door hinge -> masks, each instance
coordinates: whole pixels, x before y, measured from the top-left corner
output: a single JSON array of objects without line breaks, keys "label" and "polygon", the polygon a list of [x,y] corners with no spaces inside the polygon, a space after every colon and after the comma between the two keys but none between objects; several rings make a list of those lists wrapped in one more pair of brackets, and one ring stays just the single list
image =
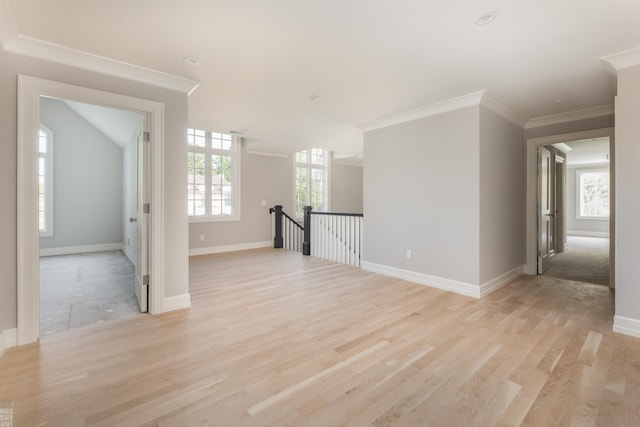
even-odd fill
[{"label": "door hinge", "polygon": [[143,213],[148,213],[146,214],[150,213],[150,203],[144,203],[143,206]]},{"label": "door hinge", "polygon": [[150,279],[148,274],[142,277],[142,281],[144,286],[149,286],[150,284]]},{"label": "door hinge", "polygon": [[143,134],[143,141],[146,142],[150,142],[150,132],[146,131],[144,131]]}]

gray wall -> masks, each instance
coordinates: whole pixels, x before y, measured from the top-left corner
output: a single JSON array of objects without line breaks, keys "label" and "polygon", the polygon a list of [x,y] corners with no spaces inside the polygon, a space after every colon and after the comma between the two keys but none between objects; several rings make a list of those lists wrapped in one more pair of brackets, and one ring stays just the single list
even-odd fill
[{"label": "gray wall", "polygon": [[523,129],[481,105],[480,107],[480,155],[479,159],[480,169],[480,256],[480,285],[486,282],[523,265],[524,257],[524,136]]},{"label": "gray wall", "polygon": [[594,165],[577,165],[567,167],[566,182],[566,207],[567,231],[569,235],[579,235],[585,232],[588,234],[593,232],[606,234],[608,237],[609,231],[609,220],[578,219],[577,198],[577,183],[576,170],[582,170],[610,168],[608,163]]},{"label": "gray wall", "polygon": [[[189,243],[191,249],[242,244],[271,241],[273,237],[269,208],[279,204],[283,205],[286,212],[291,212],[293,196],[293,166],[291,157],[279,157],[263,155],[249,154],[243,147],[241,157],[241,219],[237,221],[207,222],[192,222],[189,226]],[[262,200],[266,200],[266,206],[261,205]],[[199,239],[204,233],[204,240]]]},{"label": "gray wall", "polygon": [[186,149],[185,138],[187,126],[187,98],[185,94],[163,89],[137,82],[113,77],[0,51],[0,149],[0,192],[4,201],[0,206],[0,261],[0,330],[16,328],[17,290],[17,250],[16,246],[17,232],[17,169],[16,165],[17,151],[17,75],[23,74],[150,100],[164,103],[165,133],[165,171],[163,184],[165,193],[165,257],[172,262],[165,265],[165,297],[188,293],[188,225],[186,209]]},{"label": "gray wall", "polygon": [[[363,257],[364,261],[473,284],[479,284],[479,137],[479,107],[475,106],[368,132],[364,136],[364,228]],[[404,258],[407,248],[413,251],[412,259]]]},{"label": "gray wall", "polygon": [[53,196],[53,237],[40,237],[40,249],[119,243],[122,239],[122,148],[99,131],[60,100],[44,98],[41,101],[41,122],[53,131],[54,137],[53,151],[54,155],[53,180],[54,184]]},{"label": "gray wall", "polygon": [[615,123],[615,118],[613,114],[609,116],[605,116],[562,123],[546,126],[534,128],[525,129],[525,139],[568,133],[613,127]]},{"label": "gray wall", "polygon": [[637,334],[640,329],[640,272],[638,266],[638,254],[640,254],[640,226],[638,226],[638,212],[640,212],[640,193],[637,186],[640,181],[640,169],[638,165],[640,157],[640,121],[638,117],[640,110],[640,65],[624,69],[618,72],[618,94],[616,100],[615,180],[616,215],[615,219],[616,227],[616,277],[615,307],[616,317],[630,319]]},{"label": "gray wall", "polygon": [[360,166],[343,164],[334,162],[331,167],[331,176],[330,180],[331,190],[330,198],[331,198],[330,210],[334,212],[353,213],[363,213],[363,168]]},{"label": "gray wall", "polygon": [[122,195],[122,239],[124,251],[134,265],[137,254],[137,235],[136,224],[128,221],[129,217],[136,217],[137,199],[137,135],[132,135],[129,141],[125,146],[122,151],[123,188]]}]

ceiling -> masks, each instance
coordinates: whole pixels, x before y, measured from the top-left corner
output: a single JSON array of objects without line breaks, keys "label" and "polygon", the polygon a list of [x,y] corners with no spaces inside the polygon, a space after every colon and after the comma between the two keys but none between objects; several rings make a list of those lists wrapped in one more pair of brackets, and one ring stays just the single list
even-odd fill
[{"label": "ceiling", "polygon": [[609,160],[610,147],[609,149],[609,137],[603,137],[570,142],[565,143],[571,148],[571,151],[567,152],[567,165],[570,166],[578,165],[599,164],[607,163]]},{"label": "ceiling", "polygon": [[[326,0],[314,2],[295,0],[111,0],[107,2],[72,0],[1,0],[20,37],[40,40],[201,82],[189,97],[189,126],[243,134],[247,146],[259,150],[287,153],[314,146],[328,148],[346,155],[362,153],[362,127],[378,119],[483,90],[502,101],[523,124],[530,119],[613,104],[614,91],[600,58],[640,46],[640,0],[457,0],[448,2],[431,0]],[[486,25],[475,25],[476,18],[489,13],[496,15],[494,21]],[[196,66],[184,63],[184,56],[196,56],[201,62]]]}]

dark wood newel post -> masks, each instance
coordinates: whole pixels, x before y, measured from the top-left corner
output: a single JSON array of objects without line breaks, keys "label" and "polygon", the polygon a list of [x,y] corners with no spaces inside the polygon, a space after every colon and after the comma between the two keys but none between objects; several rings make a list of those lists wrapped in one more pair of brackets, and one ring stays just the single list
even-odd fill
[{"label": "dark wood newel post", "polygon": [[303,255],[309,256],[311,251],[310,252],[311,228],[311,216],[312,206],[304,206],[304,230],[303,251]]},{"label": "dark wood newel post", "polygon": [[275,231],[274,244],[274,248],[283,248],[283,205],[277,205],[273,208],[270,208],[269,213],[275,213]]}]

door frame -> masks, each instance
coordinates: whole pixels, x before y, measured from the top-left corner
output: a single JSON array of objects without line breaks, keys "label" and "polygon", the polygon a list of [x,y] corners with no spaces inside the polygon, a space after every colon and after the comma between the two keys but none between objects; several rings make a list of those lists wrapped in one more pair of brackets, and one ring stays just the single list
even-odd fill
[{"label": "door frame", "polygon": [[526,139],[526,148],[525,171],[526,175],[525,186],[525,269],[525,274],[535,275],[537,270],[537,147],[543,145],[550,145],[556,143],[575,141],[594,138],[609,137],[610,167],[610,174],[614,179],[610,179],[610,215],[609,224],[610,228],[609,237],[609,245],[610,287],[615,287],[615,128],[610,127],[597,129],[532,138]]},{"label": "door frame", "polygon": [[37,341],[39,337],[39,242],[38,219],[37,166],[37,138],[40,121],[40,97],[47,97],[65,99],[119,109],[134,111],[149,115],[151,133],[150,198],[152,207],[150,237],[150,274],[154,282],[149,293],[149,313],[154,314],[162,312],[162,304],[164,293],[164,196],[163,187],[164,165],[164,104],[148,100],[18,74],[17,179],[17,344],[22,345]]}]

